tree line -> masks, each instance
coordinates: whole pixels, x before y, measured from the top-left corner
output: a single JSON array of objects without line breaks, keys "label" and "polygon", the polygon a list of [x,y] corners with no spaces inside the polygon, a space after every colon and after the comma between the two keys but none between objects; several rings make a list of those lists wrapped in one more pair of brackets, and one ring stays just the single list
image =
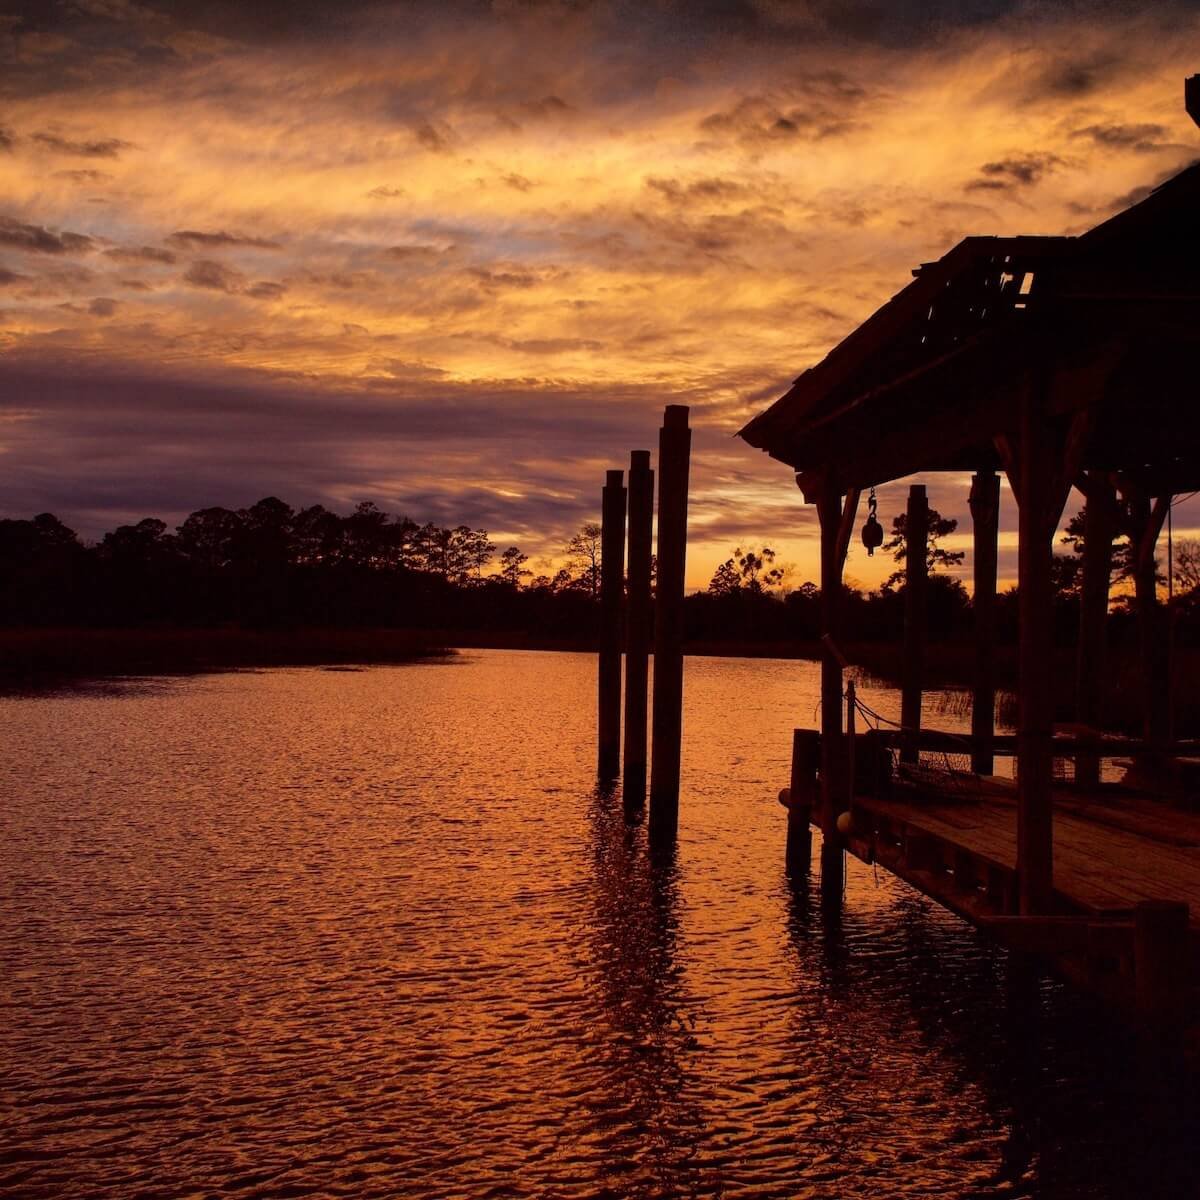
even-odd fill
[{"label": "tree line", "polygon": [[[498,547],[485,531],[464,525],[444,527],[389,514],[368,501],[342,516],[320,505],[297,509],[270,496],[244,509],[206,508],[194,512],[173,530],[156,517],[118,527],[90,545],[50,513],[25,520],[0,520],[0,623],[9,626],[242,626],[246,627],[359,626],[449,630],[500,630],[589,641],[597,630],[601,550],[600,525],[585,523],[563,546],[554,571],[536,574],[518,546]],[[716,569],[707,588],[685,600],[685,636],[694,642],[810,642],[820,636],[819,589],[811,581],[796,585],[766,546],[738,549]],[[970,633],[971,596],[952,573],[965,557],[941,544],[958,523],[930,510],[928,624],[933,639],[952,640]],[[899,639],[903,625],[904,577],[897,569],[875,590],[845,587],[843,637],[865,641]],[[1063,552],[1055,556],[1055,627],[1061,642],[1073,642],[1077,625],[1082,513],[1066,525]],[[1181,541],[1172,560],[1179,614],[1194,624],[1200,593],[1200,545]],[[1132,568],[1127,547],[1117,543],[1113,564],[1117,598],[1112,619],[1119,625],[1130,615],[1120,587]],[[998,597],[998,639],[1016,639],[1016,591],[1012,588]],[[901,564],[906,554],[905,515],[900,513],[881,549]]]}]

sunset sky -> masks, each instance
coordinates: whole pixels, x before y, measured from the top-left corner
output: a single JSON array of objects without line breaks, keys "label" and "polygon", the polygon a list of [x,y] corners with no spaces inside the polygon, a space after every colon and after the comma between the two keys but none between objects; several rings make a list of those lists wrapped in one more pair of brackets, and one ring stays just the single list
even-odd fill
[{"label": "sunset sky", "polygon": [[[176,520],[198,506],[247,504],[267,494],[344,510],[363,498],[420,520],[478,525],[538,558],[598,513],[603,471],[655,442],[664,403],[691,404],[694,444],[689,584],[700,587],[736,543],[768,543],[805,578],[815,575],[814,520],[786,470],[731,435],[911,277],[910,270],[968,234],[1071,233],[1090,227],[1200,155],[1200,134],[1183,110],[1183,77],[1200,70],[1200,8],[1191,4],[1017,4],[994,0],[630,3],[365,3],[66,0],[0,5],[0,515],[53,511],[86,537],[149,514]],[[931,499],[945,513],[965,517],[965,479],[936,480]],[[890,564],[855,551],[847,574],[873,584]],[[1002,573],[1015,575],[1010,501]],[[896,486],[879,496],[885,522],[903,500]]]}]

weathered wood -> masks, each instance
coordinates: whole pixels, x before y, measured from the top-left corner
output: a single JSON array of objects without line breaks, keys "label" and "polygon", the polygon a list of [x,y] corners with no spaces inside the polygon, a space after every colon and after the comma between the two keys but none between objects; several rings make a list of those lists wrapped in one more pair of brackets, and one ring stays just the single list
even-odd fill
[{"label": "weathered wood", "polygon": [[632,451],[628,480],[628,560],[625,675],[625,726],[623,772],[623,793],[626,806],[640,807],[644,800],[648,762],[647,729],[648,703],[648,664],[652,632],[651,575],[654,474],[650,466],[650,451]]},{"label": "weathered wood", "polygon": [[843,511],[842,500],[835,483],[826,482],[816,497],[820,527],[821,575],[820,608],[823,643],[821,666],[821,777],[819,823],[822,833],[821,878],[823,894],[830,900],[840,897],[844,881],[843,840],[837,830],[837,816],[849,804],[845,786],[845,754],[842,719],[843,667],[835,648],[841,625],[843,561],[840,556],[839,537]]},{"label": "weathered wood", "polygon": [[928,575],[927,553],[929,509],[924,484],[910,485],[907,507],[906,524],[904,638],[902,677],[901,723],[906,735],[901,752],[902,761],[917,762],[918,754],[915,735],[920,729],[926,631],[926,599]]},{"label": "weathered wood", "polygon": [[659,443],[657,578],[655,605],[654,678],[650,801],[652,823],[659,829],[674,828],[677,822],[681,755],[683,684],[683,603],[686,557],[688,488],[691,437],[687,406],[667,405]]},{"label": "weathered wood", "polygon": [[[1114,487],[1101,472],[1085,473],[1082,488],[1086,497],[1076,681],[1076,719],[1085,727],[1099,729],[1103,716],[1103,699],[1107,686],[1107,627],[1113,539],[1116,533],[1117,506]],[[1081,788],[1092,788],[1100,782],[1100,760],[1098,755],[1086,751],[1075,759],[1075,783]]]},{"label": "weathered wood", "polygon": [[1138,1016],[1148,1024],[1162,1028],[1177,1028],[1183,1025],[1190,1006],[1191,948],[1189,933],[1189,906],[1183,902],[1150,900],[1137,903],[1134,913],[1135,992]]},{"label": "weathered wood", "polygon": [[996,471],[978,472],[973,476],[969,502],[973,527],[973,597],[975,654],[972,702],[972,768],[977,774],[991,775],[994,768],[993,740],[995,729],[995,601],[997,576],[1000,481]]},{"label": "weathered wood", "polygon": [[626,494],[621,470],[609,470],[602,496],[600,612],[601,626],[598,671],[598,774],[603,779],[613,779],[619,774],[620,758],[622,623]]},{"label": "weathered wood", "polygon": [[1059,482],[1064,472],[1062,440],[1044,412],[1041,381],[1030,380],[1021,397],[1019,486],[1017,496],[1019,510],[1018,791],[1018,869],[1021,914],[1049,913],[1053,903],[1052,776],[1052,647],[1050,613],[1052,609],[1052,539],[1066,498]]},{"label": "weathered wood", "polygon": [[788,862],[808,862],[811,855],[811,825],[813,807],[817,794],[817,775],[820,758],[820,733],[810,729],[796,729],[793,733],[792,755],[789,788],[787,839]]}]

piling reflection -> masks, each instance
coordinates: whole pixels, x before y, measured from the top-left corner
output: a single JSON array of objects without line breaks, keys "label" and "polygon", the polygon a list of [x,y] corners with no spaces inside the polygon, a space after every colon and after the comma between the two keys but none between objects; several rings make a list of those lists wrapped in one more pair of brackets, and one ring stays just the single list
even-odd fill
[{"label": "piling reflection", "polygon": [[679,1186],[689,1175],[703,1121],[699,1107],[689,1099],[688,1055],[695,1042],[685,1011],[683,972],[677,957],[679,886],[675,839],[653,834],[599,790],[590,809],[590,958],[594,971],[595,1005],[600,1026],[594,1038],[604,1085],[588,1100],[595,1137],[605,1140],[614,1194],[638,1195]]}]

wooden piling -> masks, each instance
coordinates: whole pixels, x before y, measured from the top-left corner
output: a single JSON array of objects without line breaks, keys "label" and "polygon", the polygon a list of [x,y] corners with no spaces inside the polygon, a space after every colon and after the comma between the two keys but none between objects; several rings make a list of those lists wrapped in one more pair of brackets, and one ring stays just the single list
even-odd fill
[{"label": "wooden piling", "polygon": [[683,682],[683,603],[686,556],[688,487],[691,436],[687,406],[667,405],[659,443],[657,578],[655,597],[654,676],[650,801],[652,823],[661,828],[673,828],[677,822],[682,724]]},{"label": "wooden piling", "polygon": [[600,593],[601,623],[598,680],[598,776],[603,779],[613,779],[619,774],[620,765],[621,679],[622,625],[626,491],[623,485],[623,471],[609,470],[602,495],[601,576]]},{"label": "wooden piling", "polygon": [[972,710],[972,770],[979,775],[991,775],[994,771],[993,741],[995,725],[995,606],[997,574],[1000,478],[994,471],[980,471],[973,476],[969,500],[973,526],[973,597],[975,653]]},{"label": "wooden piling", "polygon": [[843,668],[836,648],[841,625],[843,552],[840,535],[843,515],[842,496],[837,484],[828,480],[821,483],[816,499],[820,529],[820,611],[822,635],[821,680],[821,772],[819,823],[822,833],[821,866],[822,891],[829,899],[840,897],[844,879],[844,844],[836,826],[837,816],[849,802],[845,793],[845,752],[842,722]]},{"label": "wooden piling", "polygon": [[626,806],[640,807],[644,801],[647,772],[648,661],[652,634],[651,574],[654,473],[650,466],[650,451],[632,451],[628,482],[628,570],[626,615],[625,722],[623,789]]},{"label": "wooden piling", "polygon": [[813,805],[816,799],[817,777],[820,755],[820,736],[817,730],[797,729],[793,731],[793,740],[789,790],[787,837],[787,863],[807,865],[811,857],[811,825]]},{"label": "wooden piling", "polygon": [[[1103,699],[1107,686],[1107,627],[1113,540],[1116,534],[1117,509],[1114,489],[1102,472],[1088,471],[1083,485],[1086,497],[1080,596],[1080,617],[1076,672],[1076,718],[1079,725],[1099,731],[1103,717]],[[1078,788],[1094,788],[1100,783],[1100,756],[1093,751],[1077,755],[1075,762],[1075,781]]]},{"label": "wooden piling", "polygon": [[1188,1013],[1191,976],[1191,951],[1189,929],[1189,905],[1184,902],[1160,901],[1142,901],[1135,906],[1134,917],[1135,998],[1138,1016],[1147,1025],[1166,1031],[1182,1028]]},{"label": "wooden piling", "polygon": [[925,485],[913,483],[909,490],[906,521],[904,640],[901,710],[901,726],[910,736],[904,742],[901,755],[904,762],[918,761],[917,737],[921,724],[921,708],[925,652],[927,579],[928,505]]}]

